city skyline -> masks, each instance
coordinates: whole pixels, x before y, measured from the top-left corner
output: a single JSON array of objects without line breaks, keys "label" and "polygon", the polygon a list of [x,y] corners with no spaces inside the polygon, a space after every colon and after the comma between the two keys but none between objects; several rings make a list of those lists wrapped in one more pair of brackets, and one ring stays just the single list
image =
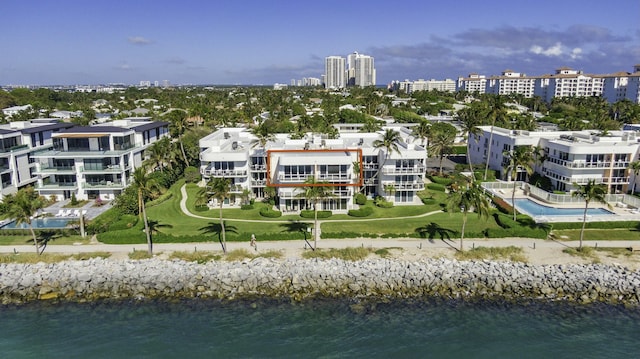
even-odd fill
[{"label": "city skyline", "polygon": [[326,57],[334,55],[345,56],[356,51],[376,58],[377,85],[407,79],[455,79],[473,72],[491,76],[508,69],[531,75],[551,74],[558,67],[566,66],[589,73],[608,73],[631,70],[640,60],[640,27],[636,19],[640,9],[640,1],[616,0],[605,3],[589,0],[523,2],[499,1],[451,3],[363,1],[310,3],[284,0],[275,5],[257,0],[208,2],[191,0],[176,2],[143,0],[130,2],[64,0],[53,2],[37,0],[3,2],[3,11],[0,15],[0,27],[6,39],[4,55],[0,59],[0,85],[59,85],[115,83],[137,84],[141,81],[168,81],[172,84],[260,84],[287,83],[293,78],[322,77]]}]

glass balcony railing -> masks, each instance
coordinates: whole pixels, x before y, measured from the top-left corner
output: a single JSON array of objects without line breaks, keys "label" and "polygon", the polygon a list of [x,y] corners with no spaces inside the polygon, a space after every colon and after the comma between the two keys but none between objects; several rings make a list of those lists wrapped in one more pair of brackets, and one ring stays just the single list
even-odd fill
[{"label": "glass balcony railing", "polygon": [[86,182],[83,187],[86,188],[123,188],[123,183],[120,181],[112,181],[102,180],[100,181],[96,181]]},{"label": "glass balcony railing", "polygon": [[36,172],[43,173],[52,173],[71,172],[75,172],[76,168],[75,166],[41,166],[39,170]]},{"label": "glass balcony railing", "polygon": [[76,188],[77,188],[77,182],[49,182],[42,185],[36,185],[37,190],[38,189],[61,189],[70,190]]}]

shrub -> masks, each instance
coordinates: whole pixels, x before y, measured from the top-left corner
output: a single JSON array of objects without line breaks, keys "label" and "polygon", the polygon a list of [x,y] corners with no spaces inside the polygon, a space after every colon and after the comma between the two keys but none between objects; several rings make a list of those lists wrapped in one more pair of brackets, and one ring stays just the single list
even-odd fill
[{"label": "shrub", "polygon": [[[627,221],[623,222],[586,222],[585,228],[592,229],[633,229],[640,229],[640,222],[636,221]],[[580,229],[582,226],[582,222],[569,222],[565,223],[553,223],[552,225],[554,230],[573,229]]]},{"label": "shrub", "polygon": [[373,208],[369,207],[363,207],[357,210],[350,210],[348,211],[348,215],[354,217],[366,217],[372,214],[373,214]]},{"label": "shrub", "polygon": [[153,200],[148,202],[145,206],[150,207],[158,205],[172,198],[173,194],[172,192],[168,191],[161,195],[157,198]]},{"label": "shrub", "polygon": [[241,205],[240,209],[243,210],[249,210],[254,209],[254,208],[253,204],[245,204]]},{"label": "shrub", "polygon": [[513,215],[513,207],[506,202],[506,201],[501,198],[497,196],[492,196],[492,201],[496,206],[499,211],[503,213]]},{"label": "shrub", "polygon": [[513,221],[512,217],[511,217],[507,215],[496,213],[493,214],[494,218],[497,224],[502,228],[508,229],[509,228],[514,228],[519,226],[518,223]]},{"label": "shrub", "polygon": [[359,205],[365,205],[367,201],[366,195],[365,195],[361,193],[358,193],[354,195],[354,202]]},{"label": "shrub", "polygon": [[426,205],[430,205],[435,204],[438,202],[433,198],[421,198],[422,203]]},{"label": "shrub", "polygon": [[200,179],[200,174],[198,168],[191,166],[189,166],[185,168],[184,173],[184,178],[187,183],[195,183],[199,181]]},{"label": "shrub", "polygon": [[[299,215],[303,218],[311,218],[311,219],[315,218],[314,211],[312,210],[302,210]],[[317,218],[328,218],[332,215],[332,211],[317,211]]]},{"label": "shrub", "polygon": [[430,180],[434,183],[444,185],[442,186],[447,186],[451,184],[452,183],[452,179],[443,177],[435,176],[429,176]]},{"label": "shrub", "polygon": [[277,218],[282,216],[282,214],[280,211],[276,211],[272,209],[269,207],[264,207],[260,209],[260,215],[264,217],[271,218]]},{"label": "shrub", "polygon": [[393,202],[388,201],[383,197],[379,196],[375,198],[374,202],[377,207],[384,208],[392,208],[393,206]]},{"label": "shrub", "polygon": [[73,206],[74,206],[78,205],[78,201],[75,195],[75,193],[72,193],[71,196],[70,204]]},{"label": "shrub", "polygon": [[446,186],[441,184],[435,183],[430,183],[426,185],[429,190],[431,190],[445,192],[446,188]]}]

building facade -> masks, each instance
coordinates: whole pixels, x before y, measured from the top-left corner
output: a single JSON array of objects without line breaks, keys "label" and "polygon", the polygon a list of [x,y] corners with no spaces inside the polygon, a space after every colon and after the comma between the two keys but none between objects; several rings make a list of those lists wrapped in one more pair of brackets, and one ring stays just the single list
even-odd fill
[{"label": "building facade", "polygon": [[18,121],[0,125],[0,201],[5,195],[14,193],[23,186],[32,185],[37,181],[36,166],[34,156],[37,152],[51,148],[53,144],[52,136],[56,133],[73,126],[72,124],[60,122],[56,119],[35,119],[27,121]]},{"label": "building facade", "polygon": [[[481,126],[479,135],[471,135],[469,146],[469,156],[472,163],[476,164],[489,162],[489,168],[499,172],[502,179],[509,180],[504,169],[507,165],[506,154],[519,146],[536,146],[540,151],[538,155],[539,162],[533,164],[534,171],[549,178],[555,190],[570,192],[578,185],[584,185],[590,180],[607,185],[608,193],[625,193],[632,189],[628,186],[634,182],[633,174],[629,169],[630,163],[638,160],[639,143],[636,131],[613,131],[609,134],[600,134],[596,131],[531,131],[511,130],[497,127]],[[526,180],[527,174],[521,170],[515,180]]]},{"label": "building facade", "polygon": [[412,205],[422,203],[416,193],[424,189],[426,151],[405,127],[390,125],[392,129],[400,133],[402,140],[397,143],[399,152],[387,153],[385,148],[376,148],[373,143],[382,137],[381,133],[359,133],[347,130],[340,130],[338,138],[329,138],[323,135],[309,133],[300,139],[291,138],[289,134],[276,134],[273,140],[262,146],[257,143],[257,139],[245,128],[223,128],[201,139],[200,171],[204,181],[214,178],[228,178],[231,182],[231,197],[224,206],[239,206],[246,193],[257,199],[264,199],[267,186],[275,189],[278,209],[285,212],[297,212],[304,209],[310,209],[311,204],[302,197],[302,188],[310,177],[327,184],[332,190],[332,195],[319,205],[319,209],[345,212],[356,207],[353,203],[353,196],[360,192],[372,197],[381,196],[397,205]]},{"label": "building facade", "polygon": [[340,89],[345,87],[347,83],[346,78],[345,58],[338,56],[330,56],[325,58],[325,88],[330,89]]},{"label": "building facade", "polygon": [[97,199],[112,200],[131,184],[131,177],[134,170],[139,167],[144,159],[144,150],[158,140],[169,135],[168,122],[152,121],[148,118],[129,118],[91,126],[75,126],[52,134],[52,143],[49,149],[37,152],[31,157],[36,160],[34,174],[38,176],[36,188],[40,195],[47,197],[54,197],[58,200],[68,199],[73,195],[79,200]]}]

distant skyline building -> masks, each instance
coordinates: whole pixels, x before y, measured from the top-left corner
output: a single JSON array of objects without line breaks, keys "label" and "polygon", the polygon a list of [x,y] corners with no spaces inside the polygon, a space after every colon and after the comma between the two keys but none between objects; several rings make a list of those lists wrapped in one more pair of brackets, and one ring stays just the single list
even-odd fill
[{"label": "distant skyline building", "polygon": [[338,56],[330,56],[325,58],[325,87],[328,89],[338,89],[346,87],[346,61],[344,57]]},{"label": "distant skyline building", "polygon": [[355,53],[354,66],[354,85],[359,87],[376,86],[376,70],[374,64],[374,58],[370,56],[361,54]]}]

